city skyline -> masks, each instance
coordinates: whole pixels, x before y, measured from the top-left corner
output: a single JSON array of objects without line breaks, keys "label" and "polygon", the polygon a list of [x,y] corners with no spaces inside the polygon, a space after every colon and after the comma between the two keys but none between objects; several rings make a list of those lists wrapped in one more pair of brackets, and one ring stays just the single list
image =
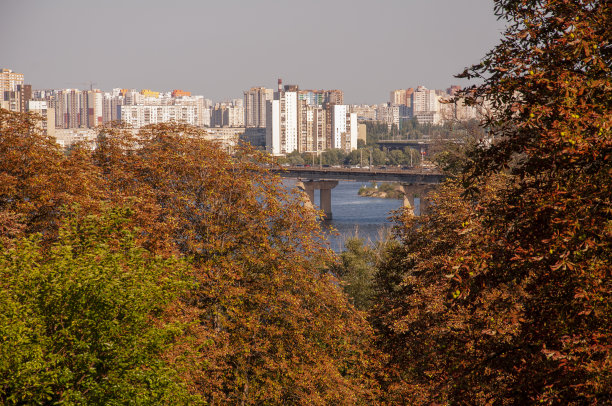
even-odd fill
[{"label": "city skyline", "polygon": [[422,84],[430,88],[445,88],[453,84],[469,84],[452,77],[465,67],[479,61],[498,40],[503,24],[494,18],[491,1],[475,0],[460,2],[436,0],[426,4],[391,0],[374,3],[362,1],[310,2],[238,1],[210,4],[181,1],[171,7],[157,1],[120,3],[112,1],[97,4],[59,0],[52,2],[7,0],[1,6],[0,35],[15,40],[3,42],[0,54],[0,66],[23,73],[34,88],[71,88],[88,89],[90,84],[104,90],[120,87],[166,91],[181,89],[215,100],[240,99],[244,90],[257,85],[273,89],[279,76],[286,83],[299,83],[301,88],[324,89],[343,89],[347,103],[354,104],[386,102],[390,91]]}]

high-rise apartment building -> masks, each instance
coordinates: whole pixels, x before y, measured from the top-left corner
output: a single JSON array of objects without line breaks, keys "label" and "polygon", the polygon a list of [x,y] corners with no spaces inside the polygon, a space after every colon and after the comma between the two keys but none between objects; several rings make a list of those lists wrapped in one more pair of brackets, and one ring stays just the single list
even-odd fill
[{"label": "high-rise apartment building", "polygon": [[280,127],[281,123],[280,118],[280,100],[276,99],[268,101],[266,109],[266,150],[273,155],[280,155],[282,150],[280,139]]},{"label": "high-rise apartment building", "polygon": [[412,95],[412,115],[420,124],[438,124],[441,122],[439,96],[435,90],[429,90],[423,86],[419,86]]},{"label": "high-rise apartment building", "polygon": [[31,85],[24,84],[24,75],[21,73],[16,73],[9,69],[0,69],[0,108],[2,108],[17,112],[27,112],[27,103],[32,97],[32,92]]},{"label": "high-rise apartment building", "polygon": [[310,105],[317,105],[321,106],[325,104],[344,104],[344,99],[342,90],[333,89],[335,90],[302,90],[298,92],[298,99],[306,101]]},{"label": "high-rise apartment building", "polygon": [[17,85],[24,85],[24,75],[21,73],[16,73],[9,69],[0,69],[0,94],[6,91],[10,91],[14,92],[17,91]]},{"label": "high-rise apartment building", "polygon": [[388,103],[377,106],[376,111],[376,116],[377,121],[387,124],[389,129],[394,125],[400,129],[402,121],[408,119],[411,115],[411,110],[408,106],[399,104],[393,104]]},{"label": "high-rise apartment building", "polygon": [[83,102],[85,113],[83,116],[83,123],[85,127],[91,128],[102,125],[104,123],[103,104],[104,97],[102,92],[98,89],[94,89],[89,91],[83,91]]},{"label": "high-rise apartment building", "polygon": [[299,127],[298,150],[301,152],[317,152],[326,150],[326,143],[328,136],[328,130],[327,109],[322,106],[309,104],[304,100],[298,100],[298,106],[299,116],[298,121]]},{"label": "high-rise apartment building", "polygon": [[120,120],[129,125],[135,128],[139,128],[147,125],[173,121],[192,125],[196,126],[199,120],[197,115],[198,111],[197,106],[163,105],[158,106],[144,105],[124,105],[120,107]]},{"label": "high-rise apartment building", "polygon": [[350,151],[357,148],[358,128],[357,115],[354,113],[350,113],[349,107],[345,105],[331,105],[331,121],[332,125],[331,142],[332,148],[342,149],[346,151]]},{"label": "high-rise apartment building", "polygon": [[279,115],[281,123],[280,131],[281,153],[289,153],[298,149],[298,109],[297,86],[287,85],[284,91],[278,93],[279,107],[280,111]]},{"label": "high-rise apartment building", "polygon": [[46,101],[42,100],[30,100],[27,104],[27,111],[40,115],[42,119],[39,125],[44,134],[51,136],[55,136],[55,113],[53,108],[49,108]]},{"label": "high-rise apartment building", "polygon": [[413,113],[436,111],[438,110],[438,98],[435,90],[429,90],[423,86],[419,86],[416,91],[412,95],[412,105]]},{"label": "high-rise apartment building", "polygon": [[390,92],[390,104],[395,105],[400,105],[411,106],[411,96],[414,91],[413,87],[406,89],[400,89]]},{"label": "high-rise apartment building", "polygon": [[357,114],[358,120],[365,121],[375,121],[377,118],[377,111],[376,106],[364,105],[352,105],[351,110],[353,113]]},{"label": "high-rise apartment building", "polygon": [[286,154],[298,150],[298,87],[293,85],[286,85],[283,89],[279,79],[279,91],[274,93],[274,99],[270,102],[266,121],[267,125],[266,140],[267,149],[273,154]]},{"label": "high-rise apartment building", "polygon": [[273,154],[287,154],[294,151],[303,152],[320,152],[330,148],[339,148],[348,151],[357,148],[357,115],[351,113],[348,106],[336,103],[343,100],[343,95],[341,91],[310,90],[300,91],[297,86],[291,85],[283,86],[279,79],[279,91],[274,93],[274,99],[268,102],[266,124],[266,149]]},{"label": "high-rise apartment building", "polygon": [[11,91],[7,90],[0,93],[0,107],[11,111],[20,112],[27,112],[27,103],[32,97],[32,92],[31,85],[27,84],[17,84],[16,89]]},{"label": "high-rise apartment building", "polygon": [[231,102],[217,103],[211,111],[210,127],[244,127],[244,120],[245,116],[244,109],[241,105],[236,105],[236,101],[242,102],[242,100],[238,100]]},{"label": "high-rise apartment building", "polygon": [[207,107],[207,100],[202,96],[180,96],[172,99],[174,104],[178,106],[192,106],[196,108],[197,116],[197,121],[196,125],[200,127],[210,126],[210,111]]},{"label": "high-rise apartment building", "polygon": [[83,101],[83,95],[81,91],[77,89],[64,89],[55,91],[48,100],[50,107],[55,108],[55,123],[57,128],[65,128],[63,129],[86,127],[86,116],[83,121],[82,116],[87,110]]},{"label": "high-rise apartment building", "polygon": [[252,127],[262,128],[266,128],[266,106],[267,102],[273,99],[273,89],[269,89],[262,87],[253,87],[249,90],[244,92],[244,123],[247,128],[254,128]]}]

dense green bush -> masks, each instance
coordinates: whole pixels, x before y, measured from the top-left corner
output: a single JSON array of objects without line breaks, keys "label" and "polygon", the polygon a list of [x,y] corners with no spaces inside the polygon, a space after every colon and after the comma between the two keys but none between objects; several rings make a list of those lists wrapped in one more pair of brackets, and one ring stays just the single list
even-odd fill
[{"label": "dense green bush", "polygon": [[163,322],[163,310],[186,286],[179,276],[185,266],[180,262],[152,257],[134,244],[132,231],[125,227],[127,211],[113,209],[102,216],[81,218],[77,214],[60,229],[60,238],[49,251],[41,248],[37,234],[17,241],[0,256],[0,404],[142,404],[195,404],[199,399],[189,396],[185,387],[179,383],[177,371],[163,361],[162,353],[181,331],[181,325]]}]

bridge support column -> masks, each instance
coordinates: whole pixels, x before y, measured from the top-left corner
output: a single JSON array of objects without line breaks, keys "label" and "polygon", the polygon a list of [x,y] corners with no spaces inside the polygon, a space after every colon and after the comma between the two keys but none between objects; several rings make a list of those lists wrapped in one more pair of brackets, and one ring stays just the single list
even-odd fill
[{"label": "bridge support column", "polygon": [[429,204],[427,197],[425,196],[436,187],[432,185],[426,185],[408,184],[404,183],[399,186],[403,194],[403,206],[408,209],[411,214],[418,216],[425,212]]},{"label": "bridge support column", "polygon": [[320,204],[319,206],[324,213],[327,220],[328,219],[332,219],[331,196],[331,188],[321,188],[320,191]]},{"label": "bridge support column", "polygon": [[338,185],[338,181],[324,180],[320,180],[316,181],[312,180],[300,181],[296,183],[296,187],[304,191],[308,197],[310,203],[314,205],[314,193],[315,189],[320,189],[320,202],[319,207],[324,213],[326,219],[332,219],[331,190]]},{"label": "bridge support column", "polygon": [[313,186],[306,188],[305,191],[309,199],[311,204],[314,205],[314,199],[315,201],[314,192],[315,190]]},{"label": "bridge support column", "polygon": [[308,189],[306,186],[303,182],[298,180],[295,185],[295,186],[298,190],[302,192],[303,196],[304,205],[309,208],[314,208],[314,189],[310,187]]},{"label": "bridge support column", "polygon": [[403,195],[403,206],[411,215],[415,215],[414,209],[409,197],[409,187],[412,185],[402,184],[400,186],[400,190],[402,191]]}]

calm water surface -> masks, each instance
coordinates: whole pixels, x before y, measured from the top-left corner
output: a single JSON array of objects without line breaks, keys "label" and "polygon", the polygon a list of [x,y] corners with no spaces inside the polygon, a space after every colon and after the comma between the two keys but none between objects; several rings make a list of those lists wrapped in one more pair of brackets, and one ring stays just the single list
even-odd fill
[{"label": "calm water surface", "polygon": [[[388,219],[392,211],[402,207],[402,200],[365,197],[358,196],[358,190],[364,184],[355,182],[341,181],[332,191],[332,220],[323,222],[332,249],[338,252],[344,250],[344,241],[349,237],[357,235],[367,241],[374,242],[380,239],[383,233],[391,228],[392,224]],[[315,190],[315,204],[319,206],[319,191]],[[295,181],[286,180],[287,186],[293,186]]]}]

